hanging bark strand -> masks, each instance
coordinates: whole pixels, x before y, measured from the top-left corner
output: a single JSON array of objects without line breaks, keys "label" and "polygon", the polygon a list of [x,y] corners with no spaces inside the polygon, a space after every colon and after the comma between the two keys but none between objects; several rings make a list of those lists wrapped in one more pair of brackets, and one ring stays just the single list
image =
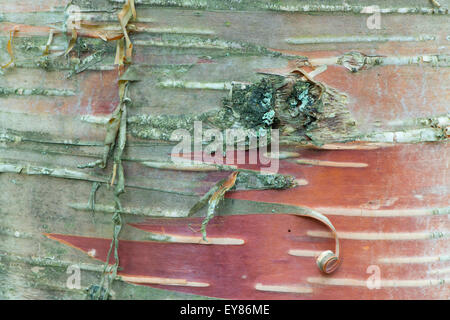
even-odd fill
[{"label": "hanging bark strand", "polygon": [[127,32],[126,26],[131,19],[132,18],[136,19],[137,16],[136,13],[134,2],[134,0],[127,0],[121,11],[118,14],[119,21],[122,28],[125,40],[126,49],[125,50],[125,61],[123,62],[129,63],[131,62],[133,45],[132,44]]},{"label": "hanging bark strand", "polygon": [[5,69],[14,64],[15,60],[13,50],[13,42],[14,34],[17,30],[17,27],[14,27],[10,32],[10,38],[7,44],[7,51],[10,57],[10,61],[7,63],[1,66],[2,69]]},{"label": "hanging bark strand", "polygon": [[[107,131],[104,144],[105,146],[103,158],[83,167],[92,167],[98,165],[105,169],[110,154],[113,153],[113,168],[111,180],[111,187],[116,183],[114,190],[114,198],[115,204],[114,208],[113,223],[113,238],[108,253],[104,268],[103,276],[99,288],[93,296],[96,299],[100,299],[104,300],[109,298],[109,291],[113,281],[117,278],[117,271],[119,267],[119,256],[118,252],[119,244],[119,235],[123,225],[123,221],[121,216],[122,206],[119,197],[125,190],[125,179],[122,158],[123,152],[126,145],[127,117],[127,103],[131,100],[127,97],[128,85],[128,80],[119,80],[119,104],[113,112],[107,126]],[[123,69],[123,63],[131,63],[132,51],[132,45],[126,30],[126,26],[131,18],[136,18],[136,12],[134,6],[134,0],[128,0],[121,11],[118,15],[119,21],[122,27],[125,39],[126,49],[124,54],[123,39],[117,39],[117,47],[115,63],[118,65],[119,79]],[[111,255],[113,248],[115,262],[111,270],[107,272]],[[108,285],[104,288],[106,277]]]}]

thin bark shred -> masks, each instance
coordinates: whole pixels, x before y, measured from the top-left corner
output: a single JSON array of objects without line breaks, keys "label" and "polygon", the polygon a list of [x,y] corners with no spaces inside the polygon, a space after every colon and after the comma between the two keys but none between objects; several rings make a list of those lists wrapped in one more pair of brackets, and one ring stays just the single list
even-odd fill
[{"label": "thin bark shred", "polygon": [[125,40],[125,58],[124,62],[129,63],[131,62],[133,45],[128,35],[127,28],[126,28],[128,23],[132,18],[136,19],[137,16],[135,7],[134,0],[127,0],[121,11],[118,14],[118,18],[123,31],[124,36]]},{"label": "thin bark shred", "polygon": [[17,30],[17,27],[14,27],[10,32],[10,39],[8,40],[7,47],[7,51],[10,57],[10,61],[7,63],[1,66],[2,69],[5,69],[14,64],[15,60],[13,50],[13,42],[14,34]]},{"label": "thin bark shred", "polygon": [[50,46],[53,41],[54,31],[54,29],[51,29],[49,35],[49,37],[43,52],[43,56],[45,56],[49,54]]},{"label": "thin bark shred", "polygon": [[76,29],[74,26],[71,30],[71,38],[69,42],[68,46],[64,54],[64,56],[67,56],[74,47],[76,44],[78,38],[78,34]]},{"label": "thin bark shred", "polygon": [[235,170],[229,177],[222,182],[220,184],[215,190],[210,197],[208,203],[209,205],[206,217],[205,218],[202,223],[201,229],[203,241],[207,241],[206,236],[206,227],[209,222],[214,216],[215,210],[219,203],[223,198],[226,192],[228,191],[235,185],[237,176],[239,172]]}]

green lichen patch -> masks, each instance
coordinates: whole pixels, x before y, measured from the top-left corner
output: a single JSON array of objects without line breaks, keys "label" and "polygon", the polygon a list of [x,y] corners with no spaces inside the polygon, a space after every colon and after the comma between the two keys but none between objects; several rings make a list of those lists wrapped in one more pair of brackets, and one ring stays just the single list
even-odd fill
[{"label": "green lichen patch", "polygon": [[224,107],[232,109],[235,119],[236,117],[245,129],[263,127],[271,127],[274,122],[275,110],[274,112],[275,102],[275,96],[276,92],[273,81],[266,78],[263,78],[260,82],[247,86],[234,85],[230,99],[224,99]]},{"label": "green lichen patch", "polygon": [[[80,72],[87,68],[91,68],[94,64],[99,63],[103,65],[113,65],[115,50],[115,42],[106,42],[100,39],[79,37],[72,51],[69,59],[63,54],[67,44],[63,37],[54,37],[52,44],[48,44],[48,37],[16,37],[14,40],[15,67],[22,68],[39,68],[46,71],[65,70],[74,70],[74,74]],[[0,40],[6,48],[7,38],[1,38]]]},{"label": "green lichen patch", "polygon": [[67,75],[67,78],[69,78],[75,74],[79,73],[91,67],[100,62],[103,58],[105,54],[105,50],[101,49],[101,50],[97,51],[90,55],[85,58],[78,63],[74,65],[74,69]]},{"label": "green lichen patch", "polygon": [[86,298],[89,300],[108,300],[112,297],[110,293],[103,287],[98,286],[100,285],[95,285],[93,284],[86,289]]},{"label": "green lichen patch", "polygon": [[298,81],[294,86],[291,94],[287,100],[289,107],[290,114],[294,118],[298,116],[305,127],[310,125],[318,119],[318,115],[321,111],[321,104],[316,104],[317,99],[310,94],[311,86],[309,82],[304,82]]},{"label": "green lichen patch", "polygon": [[231,97],[224,100],[224,107],[231,109],[236,122],[235,126],[256,130],[258,132],[265,132],[269,133],[272,128],[280,129],[282,133],[294,134],[307,140],[307,132],[316,127],[316,123],[321,117],[323,110],[322,100],[320,98],[322,90],[319,86],[311,82],[298,79],[298,77],[267,76],[263,78],[258,82],[250,85],[244,86],[238,84],[233,86]]},{"label": "green lichen patch", "polygon": [[290,188],[296,185],[295,184],[294,177],[292,176],[277,174],[264,174],[253,172],[245,171],[241,171],[236,180],[236,190],[246,190],[255,189],[259,190],[270,189],[276,189],[280,190]]},{"label": "green lichen patch", "polygon": [[5,96],[13,95],[24,96],[73,96],[76,94],[73,90],[63,89],[59,89],[37,88],[12,88],[0,87],[0,97]]},{"label": "green lichen patch", "polygon": [[194,121],[199,120],[198,117],[182,114],[184,115],[161,115],[157,116],[145,115],[140,115],[128,117],[129,131],[132,135],[143,139],[156,140],[162,140],[169,141],[173,140],[172,133],[178,129],[185,129],[192,133],[194,126]]},{"label": "green lichen patch", "polygon": [[307,77],[305,78],[297,74],[292,74],[284,78],[284,82],[277,92],[277,98],[275,102],[276,117],[278,118],[279,124],[280,134],[290,140],[297,141],[311,141],[317,144],[341,141],[345,141],[357,135],[356,123],[347,107],[347,99],[346,95],[322,83],[317,82]]}]

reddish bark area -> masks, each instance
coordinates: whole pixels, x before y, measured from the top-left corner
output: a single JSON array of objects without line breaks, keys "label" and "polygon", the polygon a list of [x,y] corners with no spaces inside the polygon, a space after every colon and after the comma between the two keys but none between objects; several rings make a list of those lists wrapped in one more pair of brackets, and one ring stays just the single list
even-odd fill
[{"label": "reddish bark area", "polygon": [[[297,152],[299,156],[289,159],[279,161],[279,169],[277,173],[293,176],[298,179],[305,179],[308,184],[285,190],[267,190],[231,191],[226,194],[227,198],[313,207],[328,207],[374,209],[436,208],[448,206],[447,192],[450,184],[444,173],[447,169],[447,163],[446,159],[450,150],[448,144],[436,143],[423,143],[421,144],[396,145],[370,150],[317,150],[298,148],[282,149]],[[269,165],[261,165],[261,158],[265,163],[269,160],[262,155],[257,164],[249,164],[248,151],[245,155],[229,152],[226,158],[219,160],[220,164],[233,164],[245,169],[258,170]],[[352,163],[365,163],[367,167],[337,167],[299,164],[294,161],[298,159],[311,159],[325,161]],[[224,172],[214,172],[208,174],[204,181],[209,183],[197,192],[204,193],[209,189],[210,183],[225,177],[230,173]],[[188,155],[185,157],[199,160],[208,160],[197,155]],[[239,164],[238,157],[245,158],[245,164]]]},{"label": "reddish bark area", "polygon": [[[286,214],[272,214],[268,215],[244,215],[215,217],[208,225],[208,237],[215,238],[219,237],[236,238],[246,241],[243,245],[209,245],[182,243],[169,243],[149,241],[121,241],[119,246],[120,266],[124,269],[118,274],[183,279],[190,281],[209,283],[208,287],[171,286],[151,285],[155,287],[214,297],[234,299],[387,299],[398,299],[443,298],[448,297],[449,291],[445,284],[429,286],[422,284],[410,287],[399,285],[373,290],[367,289],[365,282],[371,274],[367,273],[367,268],[371,265],[377,265],[381,271],[381,280],[410,280],[439,279],[439,277],[426,275],[432,264],[381,264],[379,258],[402,256],[422,256],[432,254],[445,254],[445,244],[443,240],[395,241],[379,240],[375,241],[342,240],[343,261],[340,267],[334,274],[327,276],[320,273],[313,257],[298,257],[287,254],[290,249],[317,250],[335,249],[333,239],[308,236],[307,231],[326,231],[325,227],[312,219]],[[199,229],[202,221],[198,217],[188,219],[150,219],[134,226],[145,231],[167,235],[200,236]],[[338,229],[377,232],[391,231],[394,225],[404,230],[411,229],[410,223],[405,227],[402,220],[383,219],[379,218],[368,224],[369,218],[358,218],[354,221],[331,219],[338,222]],[[111,240],[50,233],[49,237],[87,252],[95,249],[97,259],[105,261]],[[309,293],[289,293],[258,291],[254,286],[259,283],[264,285],[281,286],[300,286],[313,290]],[[359,285],[345,285],[337,286],[316,284],[311,278],[359,280]]]}]

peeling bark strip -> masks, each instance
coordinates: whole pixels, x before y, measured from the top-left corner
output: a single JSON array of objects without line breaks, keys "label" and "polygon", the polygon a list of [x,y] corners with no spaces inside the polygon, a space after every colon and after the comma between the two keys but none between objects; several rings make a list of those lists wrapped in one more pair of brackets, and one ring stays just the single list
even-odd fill
[{"label": "peeling bark strip", "polygon": [[206,240],[203,239],[203,237],[191,236],[182,236],[174,234],[162,233],[153,232],[148,238],[149,240],[158,241],[162,241],[172,243],[185,243],[207,245],[242,245],[246,243],[243,239],[235,238],[230,238],[210,237]]},{"label": "peeling bark strip", "polygon": [[[363,13],[366,7],[362,6],[345,4],[343,5],[329,5],[325,4],[315,5],[300,5],[302,4],[292,5],[268,4],[267,3],[266,8],[277,11],[298,12],[342,12]],[[392,7],[384,8],[380,8],[378,12],[385,14],[448,14],[448,8],[442,8],[441,9],[439,5],[438,8],[416,7],[402,7],[398,8]]]},{"label": "peeling bark strip", "polygon": [[445,54],[437,55],[408,56],[392,57],[376,56],[378,55],[369,56],[362,53],[353,51],[354,52],[349,52],[339,57],[334,62],[334,59],[317,59],[317,61],[310,61],[314,64],[319,64],[322,62],[330,62],[342,65],[352,72],[356,72],[360,70],[365,70],[377,65],[412,65],[416,64],[429,65],[435,67],[446,67],[450,66],[450,56]]},{"label": "peeling bark strip", "polygon": [[104,178],[100,176],[93,175],[79,171],[62,168],[52,168],[39,166],[14,164],[0,159],[0,173],[3,172],[18,173],[32,175],[46,175],[59,178],[73,179],[80,180],[92,181],[105,182]]},{"label": "peeling bark strip", "polygon": [[411,42],[432,41],[436,39],[436,37],[431,35],[407,36],[381,36],[376,35],[372,36],[361,36],[335,37],[301,38],[289,38],[284,40],[290,44],[300,45],[309,44],[332,43],[350,43],[373,42]]},{"label": "peeling bark strip", "polygon": [[[245,10],[259,10],[263,9],[277,11],[315,13],[320,13],[347,12],[359,14],[364,13],[365,6],[350,4],[323,4],[297,3],[294,1],[284,1],[288,3],[268,1],[242,0],[237,2],[198,0],[136,0],[136,4],[144,6],[169,6],[196,9]],[[407,1],[399,3],[392,3],[392,7],[380,7],[380,13],[387,14],[448,14],[448,8],[444,8],[439,5],[437,1],[433,0],[432,4],[435,8],[426,6],[425,2],[422,7],[411,7]],[[123,3],[127,0],[109,0],[114,3]]]},{"label": "peeling bark strip", "polygon": [[[0,158],[0,173],[14,173],[30,175],[43,175],[58,178],[88,181],[89,182],[106,184],[110,185],[112,180],[112,172],[110,177],[96,173],[88,173],[81,170],[76,170],[57,167],[40,165],[36,163],[17,163],[19,162]],[[240,173],[236,181],[235,190],[261,190],[274,189],[279,190],[291,188],[295,186],[304,184],[304,180],[296,181],[291,175],[271,174],[263,174],[259,171],[239,169]],[[187,192],[177,191],[159,186],[155,187],[139,182],[131,182],[129,181],[123,184],[128,188],[157,191],[167,193],[191,196],[199,196],[198,191],[193,191]],[[110,212],[109,210],[104,210],[106,207],[95,205],[96,210]],[[136,209],[136,215],[141,213],[146,216],[146,210],[140,210]],[[229,167],[220,171],[235,171],[238,169]],[[122,209],[120,213],[127,213],[134,214],[126,209]],[[181,212],[175,216],[183,215],[187,214]],[[116,165],[116,177],[119,168]],[[85,205],[76,207],[82,209]],[[95,197],[95,194],[90,196]],[[155,213],[152,215],[159,215]]]},{"label": "peeling bark strip", "polygon": [[318,267],[323,273],[330,274],[334,272],[339,266],[341,262],[340,255],[340,246],[339,237],[335,228],[328,218],[322,214],[316,211],[304,208],[299,209],[300,213],[293,213],[297,216],[302,216],[309,217],[318,221],[326,225],[331,231],[331,237],[335,239],[335,252],[330,250],[326,250],[320,253],[316,258],[316,262]]},{"label": "peeling bark strip", "polygon": [[[18,262],[27,263],[34,266],[53,267],[59,267],[66,268],[72,265],[74,265],[73,261],[64,261],[56,259],[45,258],[20,256],[3,253],[0,253],[0,260],[5,261]],[[83,263],[79,263],[75,265],[82,270],[86,271],[103,272],[103,266],[94,264]],[[46,234],[47,237],[51,238],[51,235]]]},{"label": "peeling bark strip", "polygon": [[350,51],[340,56],[323,58],[312,58],[307,61],[313,66],[342,65],[352,72],[356,72],[369,69],[374,66],[391,65],[405,66],[408,65],[421,65],[435,67],[450,67],[450,56],[447,54],[434,54],[411,56],[391,56],[371,55],[367,55],[361,52],[355,51]]},{"label": "peeling bark strip", "polygon": [[430,142],[444,140],[448,139],[449,135],[449,131],[448,126],[444,128],[430,128],[412,129],[401,131],[388,132],[374,133],[362,137],[362,140],[369,141],[378,142],[401,143],[407,143]]},{"label": "peeling bark strip", "polygon": [[326,213],[326,215],[334,215],[362,217],[406,217],[425,216],[446,215],[450,215],[450,207],[436,208],[410,209],[384,209],[366,209],[360,208],[356,209],[338,208],[333,208],[319,207],[318,210],[322,212]]},{"label": "peeling bark strip", "polygon": [[398,257],[380,258],[379,261],[380,263],[393,264],[421,264],[425,263],[442,262],[450,261],[450,255],[444,255],[442,256],[422,256],[418,257],[414,256],[408,257]]},{"label": "peeling bark strip", "polygon": [[0,97],[5,96],[15,95],[20,96],[61,96],[61,97],[68,96],[74,96],[77,94],[73,90],[63,89],[38,88],[30,88],[32,89],[24,88],[12,88],[0,87]]},{"label": "peeling bark strip", "polygon": [[312,293],[313,289],[309,287],[297,285],[266,285],[261,283],[257,283],[255,286],[255,290],[274,292],[281,292],[296,293],[301,294]]},{"label": "peeling bark strip", "polygon": [[[343,239],[364,240],[372,241],[387,240],[394,240],[398,241],[409,240],[430,240],[443,239],[450,238],[450,231],[444,230],[446,231],[432,231],[420,232],[386,233],[364,232],[339,232],[338,236]],[[313,237],[332,238],[336,236],[335,234],[331,234],[327,232],[319,231],[314,231],[312,230],[307,232],[308,235]]]},{"label": "peeling bark strip", "polygon": [[[422,279],[400,280],[380,280],[380,288],[391,287],[397,288],[406,287],[420,287],[435,286],[439,286],[443,285],[450,280],[450,278],[445,278],[441,279]],[[347,278],[325,278],[311,277],[306,280],[310,283],[331,286],[353,286],[358,287],[367,286],[367,280],[363,280]]]},{"label": "peeling bark strip", "polygon": [[208,287],[209,283],[189,281],[185,279],[173,279],[163,278],[151,277],[139,276],[120,274],[119,276],[122,281],[125,281],[135,283],[157,284],[162,285],[178,286],[201,287]]},{"label": "peeling bark strip", "polygon": [[223,198],[226,192],[233,188],[236,182],[237,177],[239,173],[238,171],[235,171],[224,181],[217,186],[217,190],[211,195],[208,201],[209,206],[208,208],[207,215],[202,223],[201,229],[202,235],[202,239],[206,242],[206,227],[209,221],[213,218],[215,210],[219,203]]},{"label": "peeling bark strip", "polygon": [[361,168],[366,167],[369,165],[367,163],[347,162],[343,162],[327,161],[311,159],[297,159],[295,162],[299,164],[303,164],[308,165],[336,167],[351,168]]},{"label": "peeling bark strip", "polygon": [[160,169],[165,170],[190,171],[195,172],[202,172],[215,171],[228,170],[226,171],[236,170],[237,168],[236,166],[228,165],[230,166],[224,165],[208,164],[200,161],[196,161],[176,162],[177,163],[169,162],[154,162],[146,161],[141,163],[148,167]]}]

